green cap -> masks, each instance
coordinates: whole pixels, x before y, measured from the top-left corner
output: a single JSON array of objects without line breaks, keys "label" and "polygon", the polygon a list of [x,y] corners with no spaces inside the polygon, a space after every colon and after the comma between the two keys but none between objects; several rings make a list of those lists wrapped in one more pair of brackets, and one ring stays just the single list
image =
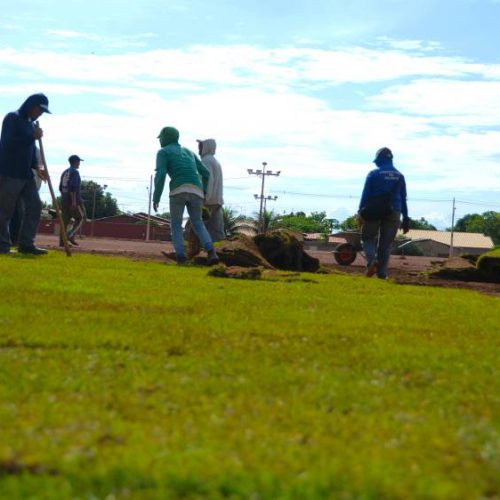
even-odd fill
[{"label": "green cap", "polygon": [[176,128],[168,126],[163,128],[158,136],[159,140],[160,138],[160,143],[162,147],[163,147],[171,143],[175,143],[178,142],[179,138],[179,132]]}]

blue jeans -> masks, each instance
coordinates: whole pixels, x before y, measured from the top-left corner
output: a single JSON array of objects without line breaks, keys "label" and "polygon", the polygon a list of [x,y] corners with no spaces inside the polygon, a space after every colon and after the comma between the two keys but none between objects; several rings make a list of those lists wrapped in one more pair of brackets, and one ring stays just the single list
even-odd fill
[{"label": "blue jeans", "polygon": [[382,278],[386,278],[388,265],[393,243],[400,225],[400,211],[394,211],[382,220],[370,221],[365,221],[362,228],[362,237],[363,249],[365,253],[368,267],[376,260],[378,261],[377,277]]},{"label": "blue jeans", "polygon": [[209,234],[202,220],[202,212],[204,200],[200,197],[191,193],[181,193],[170,197],[171,234],[173,244],[177,258],[184,258],[185,254],[182,224],[184,209],[186,206],[193,229],[200,241],[204,249],[209,252],[213,250],[213,244]]},{"label": "blue jeans", "polygon": [[14,214],[18,200],[22,200],[24,208],[18,239],[18,245],[22,248],[30,248],[34,246],[34,241],[40,219],[42,206],[37,188],[34,179],[20,179],[3,176],[0,176],[0,252],[5,253],[9,251],[11,245],[9,229],[9,222]]}]

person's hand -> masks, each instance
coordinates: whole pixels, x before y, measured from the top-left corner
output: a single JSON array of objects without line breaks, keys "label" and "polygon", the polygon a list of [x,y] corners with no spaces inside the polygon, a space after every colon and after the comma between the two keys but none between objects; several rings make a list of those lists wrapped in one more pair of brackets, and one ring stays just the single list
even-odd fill
[{"label": "person's hand", "polygon": [[159,204],[159,202],[153,202],[153,208],[155,212],[158,212]]},{"label": "person's hand", "polygon": [[33,135],[35,140],[41,139],[43,136],[43,130],[37,125],[34,126]]},{"label": "person's hand", "polygon": [[404,234],[408,233],[409,229],[409,223],[410,223],[409,219],[403,219],[401,226],[403,233]]},{"label": "person's hand", "polygon": [[48,179],[48,174],[46,170],[44,169],[38,169],[37,171],[37,175],[42,181],[46,182]]}]

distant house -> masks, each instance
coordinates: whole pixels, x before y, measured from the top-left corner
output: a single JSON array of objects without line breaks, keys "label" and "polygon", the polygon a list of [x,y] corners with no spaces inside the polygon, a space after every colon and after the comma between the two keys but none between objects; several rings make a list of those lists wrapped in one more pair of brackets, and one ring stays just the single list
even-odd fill
[{"label": "distant house", "polygon": [[[448,257],[450,252],[451,240],[451,232],[442,231],[420,230],[411,230],[404,236],[401,230],[397,235],[407,240],[415,241],[422,250],[424,256],[435,257]],[[479,255],[494,248],[494,244],[491,238],[480,233],[453,232],[453,255],[468,254]],[[314,251],[317,250],[332,250],[338,244],[346,243],[346,238],[342,236],[343,232],[328,236],[328,242],[324,241],[323,235],[319,233],[308,234],[304,234],[304,244],[306,249]]]},{"label": "distant house", "polygon": [[[425,256],[438,257],[449,257],[450,251],[452,233],[445,231],[417,230],[412,229],[407,234],[399,233],[400,236],[418,243]],[[478,233],[453,232],[453,255],[468,254],[479,255],[495,247],[491,237]]]},{"label": "distant house", "polygon": [[[141,212],[134,214],[123,214],[97,219],[93,221],[88,221],[82,226],[81,234],[87,236],[144,240],[146,239],[147,229],[148,214]],[[161,217],[150,215],[149,240],[170,240],[170,220]],[[57,220],[50,220],[42,219],[38,229],[39,233],[58,234],[59,230]]]}]

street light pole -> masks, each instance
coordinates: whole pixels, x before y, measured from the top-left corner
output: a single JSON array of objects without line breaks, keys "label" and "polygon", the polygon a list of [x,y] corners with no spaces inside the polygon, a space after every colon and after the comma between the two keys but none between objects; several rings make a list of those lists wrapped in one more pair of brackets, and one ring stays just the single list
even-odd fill
[{"label": "street light pole", "polygon": [[[94,222],[95,218],[96,200],[96,193],[98,186],[99,188],[98,184],[94,184],[93,193],[92,215],[91,231],[91,235],[93,238],[94,234]],[[107,185],[103,185],[102,190],[103,188],[103,192],[107,187]]]},{"label": "street light pole", "polygon": [[150,185],[148,191],[149,191],[148,202],[148,216],[147,220],[146,237],[146,241],[149,241],[150,235],[150,223],[151,213],[152,189],[153,177],[151,174],[150,179]]},{"label": "street light pole", "polygon": [[263,219],[264,197],[264,191],[265,177],[270,175],[275,176],[279,176],[282,171],[273,172],[270,170],[266,170],[267,162],[262,162],[263,168],[262,170],[247,169],[248,174],[253,175],[262,176],[261,189],[260,199],[259,220],[259,230],[263,232]]},{"label": "street light pole", "polygon": [[449,256],[450,258],[453,256],[454,252],[454,231],[455,217],[456,207],[455,202],[455,198],[453,198],[452,215],[451,233],[450,238]]},{"label": "street light pole", "polygon": [[262,222],[262,226],[260,229],[263,233],[264,231],[265,227],[265,221],[264,221],[266,210],[266,202],[269,201],[276,201],[278,198],[278,196],[270,196],[272,195],[265,196],[254,194],[254,198],[256,199],[260,199],[262,204],[263,201]]}]

